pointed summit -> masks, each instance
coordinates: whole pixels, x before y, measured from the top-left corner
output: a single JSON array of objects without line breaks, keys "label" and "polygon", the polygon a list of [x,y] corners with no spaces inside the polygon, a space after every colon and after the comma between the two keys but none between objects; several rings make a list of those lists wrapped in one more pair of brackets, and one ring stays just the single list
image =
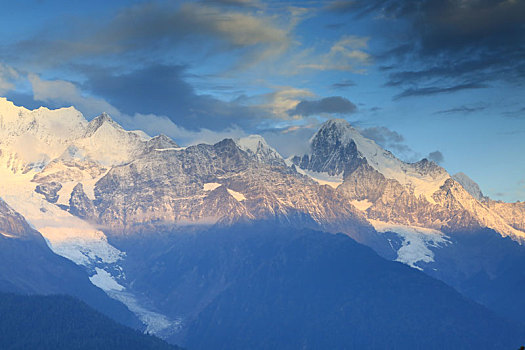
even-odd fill
[{"label": "pointed summit", "polygon": [[297,166],[304,170],[313,171],[319,173],[326,173],[331,176],[342,176],[346,169],[353,168],[361,162],[361,157],[356,144],[353,140],[355,136],[359,134],[345,119],[332,119],[322,124],[320,128],[310,141],[311,147],[311,154],[293,158],[292,162]]},{"label": "pointed summit", "polygon": [[103,112],[103,113],[96,117],[92,120],[89,123],[86,129],[85,137],[88,137],[92,135],[101,127],[105,124],[110,125],[114,128],[120,130],[125,130],[116,122],[105,112]]},{"label": "pointed summit", "polygon": [[358,130],[354,128],[345,119],[332,119],[322,124],[319,130],[311,139],[311,152],[301,157],[293,157],[292,162],[301,169],[318,173],[325,173],[331,176],[345,176],[353,172],[362,165],[367,165],[387,178],[396,180],[403,185],[407,185],[416,196],[423,194],[432,201],[431,195],[440,187],[449,176],[445,170],[436,164],[425,160],[414,164],[401,161],[390,152],[382,148],[374,141],[363,136]]},{"label": "pointed summit", "polygon": [[356,135],[361,136],[358,131],[351,126],[349,122],[343,119],[332,119],[323,123],[318,131],[311,140],[312,148],[315,149],[319,143],[327,143],[333,145],[339,144],[337,145],[348,144]]},{"label": "pointed summit", "polygon": [[258,135],[250,135],[243,138],[238,139],[235,141],[239,148],[246,152],[250,155],[254,157],[260,162],[268,164],[283,164],[284,161],[282,157],[274,148],[270,146],[262,136]]},{"label": "pointed summit", "polygon": [[179,145],[173,140],[169,137],[163,134],[160,134],[148,140],[147,145],[146,145],[148,150],[151,151],[156,149],[159,150],[174,148],[179,148]]},{"label": "pointed summit", "polygon": [[351,125],[347,120],[340,118],[334,118],[325,122],[321,125],[321,129],[325,127],[345,128],[351,127]]}]

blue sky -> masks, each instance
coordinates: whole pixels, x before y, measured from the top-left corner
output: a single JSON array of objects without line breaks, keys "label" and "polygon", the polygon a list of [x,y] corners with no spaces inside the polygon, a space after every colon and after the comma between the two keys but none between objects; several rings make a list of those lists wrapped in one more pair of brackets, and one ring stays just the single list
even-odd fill
[{"label": "blue sky", "polygon": [[106,110],[126,128],[144,130],[150,134],[166,133],[181,143],[207,142],[254,133],[260,133],[285,156],[305,151],[306,141],[324,120],[335,117],[344,118],[404,160],[414,161],[426,156],[438,162],[451,173],[462,171],[479,183],[484,193],[496,199],[512,201],[525,199],[525,0],[468,0],[268,1],[247,0],[159,1],[40,1],[3,2],[0,18],[0,94],[20,105],[32,108],[43,105],[51,108],[74,105],[89,119]]}]

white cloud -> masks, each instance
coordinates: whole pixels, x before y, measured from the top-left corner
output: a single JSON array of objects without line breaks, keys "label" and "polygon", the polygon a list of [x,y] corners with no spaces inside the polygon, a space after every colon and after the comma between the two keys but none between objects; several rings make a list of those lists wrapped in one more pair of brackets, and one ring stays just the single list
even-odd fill
[{"label": "white cloud", "polygon": [[292,117],[286,112],[294,108],[303,98],[315,97],[315,94],[311,91],[307,89],[301,89],[288,86],[280,86],[275,88],[274,92],[249,97],[245,97],[241,100],[244,104],[263,111],[269,118],[274,119],[288,120]]},{"label": "white cloud", "polygon": [[212,144],[227,138],[237,138],[246,136],[245,132],[237,126],[230,127],[220,131],[215,131],[204,128],[196,131],[186,129],[175,124],[172,120],[165,116],[160,116],[152,114],[135,114],[134,116],[122,115],[118,119],[125,124],[144,131],[148,134],[153,136],[160,134],[164,134],[174,139],[179,145],[192,145],[202,143],[207,143]]},{"label": "white cloud", "polygon": [[318,124],[314,122],[304,125],[294,125],[279,131],[279,130],[264,132],[262,135],[272,147],[274,147],[282,156],[286,158],[290,156],[298,155],[300,156],[309,152],[310,150],[310,145],[309,140],[318,128]]},{"label": "white cloud", "polygon": [[297,68],[293,72],[298,73],[299,70],[307,69],[325,71],[331,70],[346,71],[357,73],[365,73],[364,66],[369,65],[372,59],[371,55],[365,51],[368,47],[369,38],[349,35],[346,35],[332,45],[328,51],[324,53],[315,53],[312,49],[304,51],[297,55],[293,61]]},{"label": "white cloud", "polygon": [[282,54],[287,50],[292,42],[292,23],[297,23],[298,14],[285,11],[277,15],[269,14],[255,7],[248,11],[236,8],[211,6],[201,3],[191,3],[163,2],[152,1],[142,3],[122,9],[112,18],[100,21],[97,26],[91,26],[91,19],[85,19],[68,28],[50,40],[42,41],[39,37],[22,42],[19,46],[24,48],[23,58],[40,66],[56,66],[58,62],[82,60],[89,58],[99,58],[103,60],[112,57],[118,56],[119,60],[132,60],[142,65],[146,59],[151,60],[152,51],[161,60],[171,61],[174,54],[190,56],[194,59],[212,59],[217,54],[229,52],[234,54],[228,58],[230,66],[247,67],[268,58]]},{"label": "white cloud", "polygon": [[4,64],[0,63],[0,94],[4,94],[8,91],[14,88],[14,80],[18,79],[19,75],[16,70],[11,67]]},{"label": "white cloud", "polygon": [[84,95],[80,91],[75,84],[67,81],[59,80],[42,80],[37,74],[29,74],[28,78],[32,86],[34,99],[40,101],[71,105],[83,112],[83,113],[89,117],[97,115],[103,112],[106,112],[114,116],[117,116],[121,114],[118,109],[113,106],[103,99]]}]

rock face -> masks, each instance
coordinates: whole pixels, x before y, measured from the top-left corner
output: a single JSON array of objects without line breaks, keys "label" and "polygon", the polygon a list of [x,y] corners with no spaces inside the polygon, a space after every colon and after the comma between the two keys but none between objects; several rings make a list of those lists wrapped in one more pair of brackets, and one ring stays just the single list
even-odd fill
[{"label": "rock face", "polygon": [[28,240],[42,240],[40,235],[30,227],[30,226],[23,217],[9,206],[0,198],[0,233],[6,238],[10,238]]},{"label": "rock face", "polygon": [[87,196],[84,192],[82,183],[78,183],[73,189],[69,201],[69,211],[70,213],[83,219],[92,220],[96,220],[97,216],[96,210],[94,206],[92,201]]},{"label": "rock face", "polygon": [[350,172],[359,166],[363,161],[362,157],[359,153],[355,142],[351,137],[350,132],[354,131],[346,121],[342,120],[332,120],[325,123],[321,129],[316,134],[312,140],[311,144],[312,148],[312,153],[301,157],[297,156],[292,159],[293,163],[303,169],[321,173],[325,172],[332,176],[345,174],[345,172]]},{"label": "rock face", "polygon": [[496,213],[501,217],[507,221],[512,227],[518,230],[525,232],[525,202],[507,203],[499,201],[495,201],[487,198],[486,197],[483,203],[492,211]]},{"label": "rock face", "polygon": [[36,192],[44,195],[47,201],[51,203],[56,203],[59,197],[57,192],[63,187],[60,183],[53,181],[49,182],[47,182],[36,186],[35,191]]},{"label": "rock face", "polygon": [[458,174],[453,178],[442,168],[433,162],[424,159],[416,163],[403,163],[389,152],[382,149],[372,141],[365,138],[344,120],[330,120],[323,125],[311,140],[311,153],[300,157],[291,158],[294,164],[304,170],[333,175],[343,175],[343,183],[336,189],[351,202],[361,208],[368,218],[388,223],[435,229],[449,232],[471,230],[488,227],[519,240],[525,237],[525,233],[510,224],[512,220],[505,219],[494,210],[490,209],[482,199],[484,198],[478,186],[464,175]]},{"label": "rock face", "polygon": [[179,150],[154,151],[128,164],[112,168],[107,174],[98,181],[95,188],[96,208],[99,214],[99,223],[117,230],[131,232],[136,228],[142,229],[151,225],[162,225],[232,223],[247,220],[265,220],[285,224],[324,229],[333,232],[342,231],[350,234],[357,233],[361,229],[372,231],[362,214],[332,189],[326,186],[320,186],[309,178],[301,175],[285,165],[283,160],[257,156],[269,154],[271,150],[265,150],[261,145],[257,146],[257,152],[245,152],[234,141],[227,139],[214,145],[198,145]]},{"label": "rock face", "polygon": [[[367,226],[365,219],[442,230],[447,232],[488,227],[516,239],[524,235],[522,215],[517,219],[515,213],[522,213],[520,205],[506,206],[479,199],[484,198],[476,185],[464,175],[458,174],[453,178],[440,166],[425,159],[416,163],[405,163],[363,136],[345,121],[338,119],[327,121],[313,137],[309,154],[293,157],[288,164],[262,137],[254,135],[234,141],[227,139],[214,145],[199,145],[182,148],[164,134],[150,138],[139,132],[126,131],[105,113],[88,122],[74,109],[30,111],[3,101],[0,115],[4,137],[0,142],[2,162],[11,170],[33,173],[37,193],[42,193],[49,202],[60,204],[79,217],[120,230],[139,230],[160,225],[229,222],[248,220],[272,220],[356,234],[354,222]],[[20,151],[19,142],[29,135],[38,143],[42,143],[42,154],[35,158]],[[318,174],[343,183],[334,191],[319,185]],[[226,188],[215,193],[216,183]],[[61,125],[60,130],[52,129],[55,121]],[[79,182],[83,191],[76,187]]]}]

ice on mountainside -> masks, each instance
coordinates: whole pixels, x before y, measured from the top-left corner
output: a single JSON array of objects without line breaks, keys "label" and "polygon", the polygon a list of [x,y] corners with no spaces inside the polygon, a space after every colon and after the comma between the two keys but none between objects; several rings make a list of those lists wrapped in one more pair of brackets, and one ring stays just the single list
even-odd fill
[{"label": "ice on mountainside", "polygon": [[419,263],[429,263],[434,261],[434,254],[430,248],[438,248],[450,243],[447,236],[440,231],[426,228],[403,225],[382,222],[377,220],[369,220],[378,232],[393,232],[403,239],[402,246],[397,251],[397,256],[396,260],[417,269],[422,270],[422,268],[416,265]]}]

